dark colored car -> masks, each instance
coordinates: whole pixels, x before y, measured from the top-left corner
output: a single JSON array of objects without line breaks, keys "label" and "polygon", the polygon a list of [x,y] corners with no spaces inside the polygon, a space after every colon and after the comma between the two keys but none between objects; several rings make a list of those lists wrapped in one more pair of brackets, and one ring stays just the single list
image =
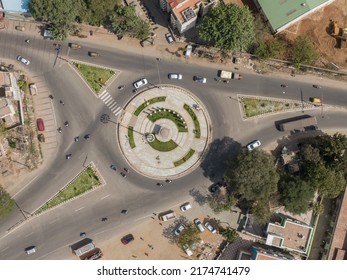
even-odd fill
[{"label": "dark colored car", "polygon": [[121,242],[125,245],[133,241],[134,240],[134,236],[131,234],[129,234],[125,236],[121,239]]},{"label": "dark colored car", "polygon": [[199,76],[193,76],[193,80],[196,82],[205,83],[207,82],[207,79],[205,77]]},{"label": "dark colored car", "polygon": [[37,118],[37,126],[39,131],[44,131],[45,130],[44,123],[42,119],[43,118],[39,118],[38,120]]},{"label": "dark colored car", "polygon": [[116,171],[116,166],[112,164],[110,167],[112,169],[115,171]]},{"label": "dark colored car", "polygon": [[39,134],[38,135],[38,140],[41,142],[45,142],[45,138],[43,134],[41,133]]},{"label": "dark colored car", "polygon": [[212,193],[214,193],[218,191],[222,186],[223,185],[219,182],[217,183],[216,183],[211,186],[210,185],[209,191]]}]

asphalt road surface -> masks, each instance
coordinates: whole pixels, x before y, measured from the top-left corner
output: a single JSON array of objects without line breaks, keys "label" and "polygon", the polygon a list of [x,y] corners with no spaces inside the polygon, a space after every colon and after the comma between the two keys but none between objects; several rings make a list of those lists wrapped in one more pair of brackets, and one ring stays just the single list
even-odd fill
[{"label": "asphalt road surface", "polygon": [[[68,50],[67,43],[63,43],[58,55],[52,41],[30,38],[31,43],[27,45],[24,41],[27,37],[21,33],[1,33],[0,34],[0,57],[19,66],[32,74],[43,75],[54,97],[53,104],[58,127],[63,127],[63,133],[58,135],[58,144],[56,156],[53,161],[44,165],[39,176],[31,178],[15,198],[19,208],[0,224],[0,259],[68,259],[73,257],[69,246],[79,239],[79,232],[85,232],[96,241],[125,230],[147,218],[154,212],[160,212],[186,200],[189,196],[189,190],[194,189],[205,191],[212,181],[218,180],[226,167],[220,158],[231,153],[236,154],[240,147],[255,139],[260,139],[264,146],[272,143],[287,134],[275,130],[274,121],[302,114],[301,112],[281,114],[248,121],[242,121],[236,94],[246,94],[302,100],[306,100],[312,96],[324,96],[324,104],[347,106],[346,89],[336,87],[316,89],[298,77],[283,81],[276,77],[253,74],[244,75],[244,79],[226,84],[214,80],[217,74],[217,68],[165,59],[158,61],[152,56],[147,56],[140,52],[136,54],[113,48],[85,44],[79,50]],[[116,137],[117,117],[113,115],[101,100],[96,99],[89,89],[63,58],[67,56],[72,59],[93,63],[119,70],[120,74],[114,82],[107,90],[122,108],[132,96],[133,82],[142,77],[147,78],[150,84],[175,84],[193,92],[206,106],[210,115],[213,129],[213,139],[210,149],[216,149],[222,152],[219,158],[210,153],[196,170],[162,188],[156,186],[157,181],[140,175],[131,169],[126,179],[110,168],[111,163],[121,167],[128,167],[118,147]],[[90,162],[94,162],[107,184],[93,192],[21,224],[12,231],[6,231],[25,217],[27,217],[57,192]],[[345,127],[346,112],[339,112],[314,110],[303,113],[317,116],[320,129]],[[167,73],[182,73],[183,81],[168,81]],[[24,248],[31,245],[37,246],[38,252],[30,256],[25,255]],[[192,79],[193,75],[200,75],[207,78],[207,84],[195,83]],[[28,67],[15,60],[18,54],[32,61]],[[97,51],[101,56],[94,58],[88,57],[88,51]],[[103,114],[110,115],[110,121],[105,124],[100,119]],[[87,133],[92,137],[87,142],[81,138]],[[129,213],[125,216],[119,212],[123,209],[128,209]],[[285,97],[281,86],[284,82],[289,87],[285,89]],[[75,136],[80,136],[80,142],[72,141]],[[66,161],[65,154],[72,154],[72,158]],[[117,89],[119,85],[126,85],[122,91]],[[108,222],[102,222],[101,217],[108,217]],[[69,127],[62,126],[65,121],[69,121]],[[65,106],[60,105],[59,100],[64,100]]]}]

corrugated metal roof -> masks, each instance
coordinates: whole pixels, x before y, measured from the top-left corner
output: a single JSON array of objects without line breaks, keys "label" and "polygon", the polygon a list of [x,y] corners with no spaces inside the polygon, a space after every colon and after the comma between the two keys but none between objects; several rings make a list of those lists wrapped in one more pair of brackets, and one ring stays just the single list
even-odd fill
[{"label": "corrugated metal roof", "polygon": [[261,6],[262,9],[274,31],[289,23],[313,9],[327,2],[330,2],[330,0],[258,0],[258,2]]}]

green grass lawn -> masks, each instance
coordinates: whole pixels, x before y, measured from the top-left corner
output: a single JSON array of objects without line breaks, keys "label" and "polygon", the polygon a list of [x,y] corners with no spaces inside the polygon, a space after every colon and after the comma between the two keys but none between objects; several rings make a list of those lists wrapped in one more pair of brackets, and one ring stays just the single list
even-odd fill
[{"label": "green grass lawn", "polygon": [[131,127],[128,127],[128,138],[131,149],[135,148],[136,146],[134,141],[133,132],[133,127],[129,126]]},{"label": "green grass lawn", "polygon": [[166,100],[166,96],[158,96],[160,97],[156,97],[148,100],[143,103],[138,107],[137,108],[134,113],[135,116],[137,116],[148,106],[154,103],[161,102],[165,101]]},{"label": "green grass lawn", "polygon": [[194,112],[190,106],[186,104],[184,104],[184,109],[188,112],[192,119],[194,123],[195,131],[195,136],[196,138],[200,138],[201,134],[200,125],[195,113]]},{"label": "green grass lawn", "polygon": [[162,152],[166,152],[170,151],[174,149],[178,146],[173,140],[170,140],[166,142],[162,142],[158,140],[155,138],[156,139],[152,142],[147,143],[154,149]]},{"label": "green grass lawn", "polygon": [[177,115],[173,114],[172,110],[170,113],[167,109],[166,111],[161,110],[161,112],[153,112],[151,117],[150,115],[147,116],[150,121],[154,122],[158,120],[163,118],[168,119],[174,122],[177,127],[179,132],[188,132],[188,129],[184,127],[187,125],[183,123],[184,119],[182,121]]},{"label": "green grass lawn", "polygon": [[95,186],[97,186],[101,184],[95,173],[92,168],[88,167],[87,169],[80,174],[76,180],[71,183],[68,187],[61,191],[58,195],[37,211],[39,213],[48,209],[57,206],[57,205],[70,199],[78,196],[93,188]]},{"label": "green grass lawn", "polygon": [[251,117],[263,114],[280,111],[286,110],[293,106],[296,107],[301,105],[297,103],[293,104],[290,104],[285,102],[269,100],[264,100],[252,98],[242,98],[242,102],[246,116],[247,117]]},{"label": "green grass lawn", "polygon": [[76,63],[74,63],[75,66],[78,70],[83,76],[86,80],[87,82],[96,93],[99,93],[100,90],[106,83],[115,73],[114,71],[107,69],[100,68],[88,65]]},{"label": "green grass lawn", "polygon": [[174,166],[176,167],[182,164],[188,160],[188,159],[192,157],[195,152],[195,150],[191,149],[190,149],[184,157],[179,160],[174,162]]}]

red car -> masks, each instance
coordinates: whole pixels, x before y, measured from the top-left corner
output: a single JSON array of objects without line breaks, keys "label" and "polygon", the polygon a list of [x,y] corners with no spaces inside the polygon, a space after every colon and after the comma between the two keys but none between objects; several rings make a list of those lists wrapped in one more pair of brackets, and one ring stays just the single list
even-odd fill
[{"label": "red car", "polygon": [[134,240],[134,236],[131,234],[129,234],[125,236],[121,239],[121,242],[125,245],[129,243]]},{"label": "red car", "polygon": [[37,126],[39,131],[44,131],[45,129],[43,120],[40,118],[38,119],[37,120]]}]

